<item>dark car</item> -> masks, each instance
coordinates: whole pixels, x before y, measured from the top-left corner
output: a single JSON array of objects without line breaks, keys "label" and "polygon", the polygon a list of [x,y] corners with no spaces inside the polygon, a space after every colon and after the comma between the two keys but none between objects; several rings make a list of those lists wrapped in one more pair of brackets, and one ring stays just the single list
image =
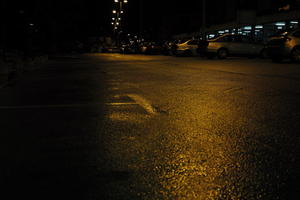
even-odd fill
[{"label": "dark car", "polygon": [[136,42],[130,42],[132,43],[124,44],[121,46],[121,52],[127,54],[134,54],[139,53],[139,44]]},{"label": "dark car", "polygon": [[163,45],[159,42],[149,42],[147,46],[146,47],[145,53],[148,54],[156,55],[161,54],[162,54],[163,50]]},{"label": "dark car", "polygon": [[267,52],[269,56],[275,62],[281,62],[282,60],[287,58],[295,62],[300,62],[300,28],[297,29],[293,31],[287,32],[284,34],[278,35],[280,36],[270,38],[270,39],[266,46]]}]

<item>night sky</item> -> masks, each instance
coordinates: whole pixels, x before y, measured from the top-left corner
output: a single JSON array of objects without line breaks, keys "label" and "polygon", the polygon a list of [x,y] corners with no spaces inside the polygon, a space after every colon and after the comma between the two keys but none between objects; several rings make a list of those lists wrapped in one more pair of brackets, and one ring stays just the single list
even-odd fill
[{"label": "night sky", "polygon": [[[113,0],[28,0],[24,1],[16,0],[6,0],[6,19],[9,30],[14,33],[27,30],[27,24],[34,24],[36,29],[41,32],[45,32],[45,37],[53,31],[56,31],[58,36],[63,39],[68,38],[77,38],[91,36],[107,35],[111,34],[113,28],[111,24],[112,11],[114,3]],[[168,33],[176,34],[184,32],[198,31],[201,26],[202,0],[177,1],[173,0],[128,0],[128,4],[125,8],[125,12],[123,20],[123,31],[127,33],[137,34],[141,31],[140,26],[142,24],[144,32],[155,37],[159,34],[163,34],[165,30],[170,32]],[[237,6],[248,9],[256,9],[255,2],[243,0],[207,0],[207,22],[213,24],[221,22],[224,20],[231,21],[235,16],[234,12],[230,13],[226,13],[223,8],[226,4],[230,4],[234,7]],[[281,1],[289,1],[287,0],[274,0],[274,5]],[[187,14],[192,16],[193,20],[187,18]],[[139,2],[143,2],[142,10]]]},{"label": "night sky", "polygon": [[[106,32],[110,32],[112,28],[111,25],[112,10],[114,5],[113,0],[84,0],[86,1],[80,0],[29,0],[23,1],[11,0],[7,2],[7,9],[8,20],[13,24],[20,23],[20,19],[30,21],[40,25],[47,24],[46,21],[52,21],[59,26],[74,26],[68,29],[81,29],[79,30],[73,30],[73,32],[80,32],[81,35],[91,35]],[[181,12],[185,10],[194,10],[199,7],[201,1],[193,0],[188,1],[189,3],[176,2],[172,0],[165,0],[161,1],[157,0],[144,0],[142,9],[143,17],[143,25],[145,30],[156,29],[160,24],[163,17],[171,13],[180,11]],[[140,17],[140,4],[141,0],[129,0],[129,4],[125,6],[124,23],[124,27],[127,32],[139,33]],[[72,30],[64,30],[68,32]]]}]

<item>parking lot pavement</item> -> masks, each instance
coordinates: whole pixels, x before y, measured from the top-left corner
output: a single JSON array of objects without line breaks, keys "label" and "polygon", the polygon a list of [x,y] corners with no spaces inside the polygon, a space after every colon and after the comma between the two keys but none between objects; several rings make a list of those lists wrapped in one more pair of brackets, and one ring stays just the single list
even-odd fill
[{"label": "parking lot pavement", "polygon": [[180,58],[168,56],[154,56],[111,54],[91,54],[83,57],[56,59],[48,63],[46,68],[26,73],[13,87],[6,87],[0,90],[0,149],[0,157],[3,163],[0,167],[0,184],[5,185],[3,189],[13,199],[30,197],[32,199],[54,199],[58,197],[68,199],[132,199],[237,199],[258,200],[289,199],[294,194],[299,195],[296,185],[299,175],[299,121],[300,117],[299,92],[300,69],[298,64],[275,64],[268,60],[236,58],[231,58],[224,60],[208,60],[198,57]]}]

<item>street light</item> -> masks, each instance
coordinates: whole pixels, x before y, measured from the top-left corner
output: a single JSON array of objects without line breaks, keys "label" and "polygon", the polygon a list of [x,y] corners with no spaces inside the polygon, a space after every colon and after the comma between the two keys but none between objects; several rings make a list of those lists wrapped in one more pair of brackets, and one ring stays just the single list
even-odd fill
[{"label": "street light", "polygon": [[201,26],[202,39],[205,40],[206,35],[205,31],[206,33],[206,0],[202,0],[202,28]]},{"label": "street light", "polygon": [[113,13],[112,20],[111,24],[113,25],[113,31],[116,38],[117,43],[119,42],[118,33],[121,33],[122,31],[121,20],[123,21],[121,17],[121,14],[122,16],[124,12],[123,7],[123,5],[128,3],[128,0],[113,0],[114,4],[114,8],[115,7],[112,12]]}]

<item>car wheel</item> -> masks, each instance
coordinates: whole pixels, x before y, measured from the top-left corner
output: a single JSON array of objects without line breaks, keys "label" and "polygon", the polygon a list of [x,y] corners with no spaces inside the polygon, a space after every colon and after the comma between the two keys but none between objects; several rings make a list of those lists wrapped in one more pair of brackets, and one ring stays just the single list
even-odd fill
[{"label": "car wheel", "polygon": [[217,55],[219,59],[226,59],[228,55],[228,53],[227,49],[221,48],[223,49],[219,49]]},{"label": "car wheel", "polygon": [[291,60],[294,62],[300,62],[300,47],[296,47],[292,50],[291,55]]}]

